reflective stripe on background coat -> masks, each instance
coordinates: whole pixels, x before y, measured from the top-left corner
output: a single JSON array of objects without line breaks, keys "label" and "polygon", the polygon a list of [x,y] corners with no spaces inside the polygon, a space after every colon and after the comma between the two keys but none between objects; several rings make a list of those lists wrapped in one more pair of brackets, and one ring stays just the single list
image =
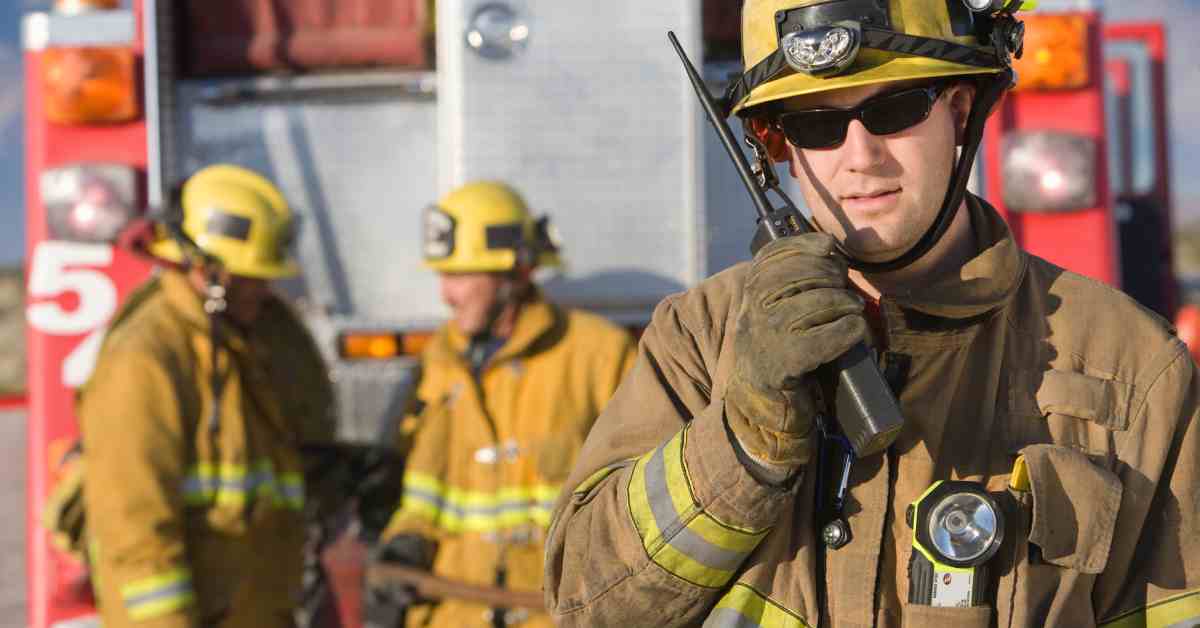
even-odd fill
[{"label": "reflective stripe on background coat", "polygon": [[218,428],[210,431],[208,419],[213,403],[209,327],[200,298],[183,275],[169,270],[151,281],[132,297],[105,341],[93,376],[80,394],[78,405],[86,461],[84,487],[94,581],[104,627],[290,626],[300,590],[305,529],[302,514],[306,498],[299,443],[332,439],[331,394],[324,366],[303,326],[282,303],[271,301],[248,334],[223,324],[219,366],[223,381]]},{"label": "reflective stripe on background coat", "polygon": [[[1052,266],[1019,250],[1001,219],[985,202],[968,200],[978,253],[953,276],[881,302],[887,337],[875,339],[885,364],[907,364],[899,396],[907,424],[889,453],[860,461],[853,467],[845,512],[854,540],[838,551],[819,551],[812,507],[816,473],[808,469],[790,490],[758,483],[740,463],[724,425],[722,399],[734,362],[732,343],[747,265],[736,267],[660,304],[644,336],[635,366],[589,436],[559,505],[547,545],[546,595],[554,616],[563,626],[914,626],[1193,626],[1200,620],[1200,379],[1186,349],[1166,323],[1114,289]],[[936,480],[974,479],[1002,496],[1008,523],[1005,542],[994,559],[993,605],[976,608],[933,608],[907,604],[912,532],[904,521],[905,508]],[[1023,454],[1030,482],[1009,488],[1016,455]],[[820,618],[817,562],[825,554],[825,618]]]},{"label": "reflective stripe on background coat", "polygon": [[[406,468],[402,503],[384,536],[416,532],[435,540],[438,546],[433,573],[455,580],[492,586],[499,566],[505,566],[508,588],[538,592],[542,582],[543,543],[556,497],[592,424],[634,359],[634,343],[629,334],[596,316],[562,309],[539,299],[522,306],[513,334],[487,364],[477,382],[463,357],[467,340],[449,326],[441,330],[422,359],[423,377],[417,393],[425,406],[420,415],[405,420],[415,437]],[[458,627],[491,625],[487,607],[453,601],[409,611],[408,625]],[[513,613],[508,618],[515,626],[550,626],[548,616]]]}]

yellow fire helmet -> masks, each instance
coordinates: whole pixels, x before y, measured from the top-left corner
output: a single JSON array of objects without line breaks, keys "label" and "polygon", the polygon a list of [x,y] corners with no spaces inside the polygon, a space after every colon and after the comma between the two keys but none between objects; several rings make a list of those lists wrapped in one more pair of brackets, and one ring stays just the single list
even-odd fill
[{"label": "yellow fire helmet", "polygon": [[[291,211],[281,192],[267,179],[253,171],[233,165],[221,164],[203,168],[185,182],[181,192],[182,222],[178,227],[203,253],[216,259],[233,275],[265,279],[292,277],[298,273],[297,263],[287,253],[295,234],[295,222]],[[150,247],[150,252],[159,258],[178,263],[184,262],[186,257],[178,239],[169,235],[165,226],[160,226],[159,238]]]},{"label": "yellow fire helmet", "polygon": [[730,84],[723,100],[729,114],[741,115],[762,172],[769,171],[771,159],[787,159],[786,152],[765,146],[766,138],[752,121],[770,122],[776,101],[803,95],[898,81],[958,77],[976,77],[976,92],[964,131],[964,140],[941,207],[935,219],[910,249],[893,259],[880,262],[857,259],[842,247],[850,267],[865,273],[884,273],[904,268],[930,251],[946,232],[966,194],[966,188],[989,114],[1015,81],[1012,59],[1021,57],[1025,29],[1014,13],[1033,4],[1024,0],[744,0],[742,26],[744,73]]},{"label": "yellow fire helmet", "polygon": [[1021,0],[746,0],[742,10],[742,39],[745,74],[732,85],[725,98],[731,113],[739,113],[764,103],[812,93],[905,80],[1000,73],[1009,68],[1011,57],[1020,53],[1024,30],[1022,24],[1011,17],[1015,11],[1032,6]]},{"label": "yellow fire helmet", "polygon": [[423,217],[423,254],[425,266],[435,271],[445,273],[488,272],[509,272],[518,266],[533,267],[556,267],[561,265],[557,238],[546,217],[535,219],[531,216],[525,202],[518,192],[506,184],[493,181],[478,181],[466,184],[448,193],[434,205],[426,208]]}]

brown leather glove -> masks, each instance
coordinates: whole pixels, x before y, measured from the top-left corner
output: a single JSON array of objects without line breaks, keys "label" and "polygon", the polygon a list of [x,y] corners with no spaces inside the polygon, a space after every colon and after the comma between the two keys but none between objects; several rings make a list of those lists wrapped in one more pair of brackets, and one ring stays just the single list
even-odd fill
[{"label": "brown leather glove", "polygon": [[819,366],[832,361],[864,338],[867,329],[862,298],[849,289],[846,260],[835,250],[833,237],[823,233],[811,233],[782,239],[769,244],[757,253],[747,277],[734,340],[736,363],[725,397],[726,419],[744,451],[771,471],[792,470],[809,461],[814,441],[812,425],[816,410],[811,373]]}]

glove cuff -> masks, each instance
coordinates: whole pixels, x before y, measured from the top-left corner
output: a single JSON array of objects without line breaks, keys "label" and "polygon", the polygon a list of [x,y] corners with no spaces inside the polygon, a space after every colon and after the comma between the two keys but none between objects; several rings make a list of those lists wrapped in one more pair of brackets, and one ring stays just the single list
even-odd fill
[{"label": "glove cuff", "polygon": [[735,375],[725,395],[725,410],[727,423],[746,454],[769,469],[790,471],[809,462],[812,454],[814,432],[813,411],[808,395],[801,391],[790,393],[777,391],[765,393],[752,388]]}]

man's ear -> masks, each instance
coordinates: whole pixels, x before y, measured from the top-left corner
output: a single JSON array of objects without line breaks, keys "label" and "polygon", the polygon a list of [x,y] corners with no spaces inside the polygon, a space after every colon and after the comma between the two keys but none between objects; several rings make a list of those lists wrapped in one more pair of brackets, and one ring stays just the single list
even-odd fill
[{"label": "man's ear", "polygon": [[968,122],[977,91],[976,85],[969,82],[960,82],[951,87],[948,101],[955,124],[956,138],[956,145],[961,146],[965,144],[966,139],[965,135]]},{"label": "man's ear", "polygon": [[790,161],[790,151],[786,139],[781,130],[770,124],[767,120],[760,118],[751,118],[750,124],[751,129],[755,136],[767,149],[773,162],[785,162]]}]

